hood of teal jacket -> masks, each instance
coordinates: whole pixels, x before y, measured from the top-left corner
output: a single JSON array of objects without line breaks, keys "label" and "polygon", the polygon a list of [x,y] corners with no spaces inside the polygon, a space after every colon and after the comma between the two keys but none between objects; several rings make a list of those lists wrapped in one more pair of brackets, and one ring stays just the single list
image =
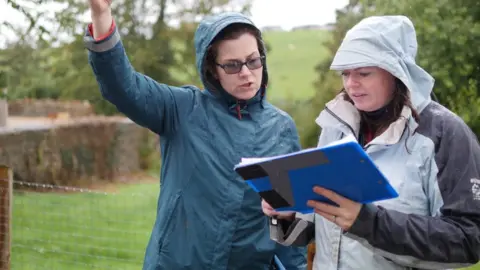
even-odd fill
[{"label": "hood of teal jacket", "polygon": [[418,47],[415,28],[410,19],[404,16],[396,15],[390,16],[374,16],[363,19],[356,25],[348,31],[331,64],[331,69],[336,70],[341,70],[350,69],[368,66],[374,66],[379,67],[389,72],[403,82],[410,91],[413,106],[419,114],[428,104],[431,100],[430,95],[434,85],[434,80],[432,76],[419,66],[416,63],[415,59]]},{"label": "hood of teal jacket", "polygon": [[[197,28],[194,39],[194,44],[196,52],[196,66],[205,90],[211,94],[216,96],[220,96],[226,99],[229,104],[233,105],[237,103],[237,99],[226,92],[221,86],[217,80],[207,75],[205,66],[206,66],[205,60],[208,49],[215,37],[225,28],[230,25],[239,23],[247,25],[260,32],[260,31],[248,17],[240,13],[234,12],[227,12],[218,15],[214,15],[204,18]],[[264,98],[266,89],[268,82],[268,75],[266,61],[266,48],[262,39],[261,43],[262,45],[259,49],[260,55],[265,57],[261,87],[256,96],[246,103],[250,103],[260,101]]]}]

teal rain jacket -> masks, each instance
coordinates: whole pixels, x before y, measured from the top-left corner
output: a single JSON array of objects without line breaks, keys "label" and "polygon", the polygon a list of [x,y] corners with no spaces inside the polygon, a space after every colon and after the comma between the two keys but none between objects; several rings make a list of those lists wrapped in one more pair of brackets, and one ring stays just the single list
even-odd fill
[{"label": "teal rain jacket", "polygon": [[[127,57],[116,27],[108,37],[100,41],[93,40],[90,29],[85,35],[85,44],[89,52],[89,61],[104,98],[113,104],[123,113],[138,124],[160,135],[162,164],[157,216],[146,252],[143,270],[162,269],[170,270],[185,269],[231,270],[240,269],[267,269],[275,253],[287,269],[304,269],[306,262],[306,248],[286,247],[272,241],[269,236],[268,218],[262,213],[260,197],[237,174],[232,168],[244,157],[259,157],[283,154],[299,150],[300,146],[296,127],[290,116],[273,106],[264,99],[265,88],[268,81],[266,64],[264,68],[263,84],[257,95],[244,104],[239,104],[216,83],[203,75],[205,54],[210,43],[221,30],[232,23],[242,23],[254,26],[249,19],[239,13],[226,13],[202,20],[195,35],[196,64],[206,91],[193,86],[176,87],[159,83],[145,75],[135,72]],[[261,54],[266,52],[263,46]]]}]

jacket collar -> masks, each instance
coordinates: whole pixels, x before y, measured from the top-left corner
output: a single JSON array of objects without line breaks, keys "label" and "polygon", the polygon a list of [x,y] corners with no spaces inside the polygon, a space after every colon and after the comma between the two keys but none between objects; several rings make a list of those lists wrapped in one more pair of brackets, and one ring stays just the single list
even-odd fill
[{"label": "jacket collar", "polygon": [[206,92],[211,96],[217,99],[222,103],[225,104],[229,112],[235,115],[238,119],[242,119],[244,115],[248,115],[256,109],[259,108],[263,108],[264,96],[265,91],[263,87],[257,91],[255,96],[248,100],[239,100],[228,93],[222,89],[219,91],[212,91],[207,89]]},{"label": "jacket collar", "polygon": [[[344,100],[345,93],[341,93],[332,100],[326,104],[326,108],[322,111],[315,121],[321,128],[332,128],[340,131],[345,134],[353,134],[358,140],[359,134],[361,117],[359,111],[349,102]],[[401,117],[394,122],[380,135],[375,138],[365,146],[381,144],[379,145],[391,145],[399,142],[407,126],[412,133],[418,126],[418,125],[413,118],[411,109],[405,106],[402,111]]]}]

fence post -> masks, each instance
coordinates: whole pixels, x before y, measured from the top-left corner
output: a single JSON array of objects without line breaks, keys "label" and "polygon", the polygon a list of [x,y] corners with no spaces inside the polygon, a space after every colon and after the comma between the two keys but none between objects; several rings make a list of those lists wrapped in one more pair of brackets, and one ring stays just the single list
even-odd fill
[{"label": "fence post", "polygon": [[315,242],[313,242],[309,244],[307,250],[307,270],[312,270],[313,268],[313,263],[316,251],[316,249]]},{"label": "fence post", "polygon": [[0,165],[0,270],[10,270],[11,244],[11,220],[12,214],[13,192],[13,176],[12,172],[10,168],[4,165]]},{"label": "fence post", "polygon": [[[8,103],[6,99],[4,99],[1,97],[2,93],[0,92],[0,127],[8,126],[7,125],[9,113],[8,115]],[[0,90],[1,91],[1,88]]]}]

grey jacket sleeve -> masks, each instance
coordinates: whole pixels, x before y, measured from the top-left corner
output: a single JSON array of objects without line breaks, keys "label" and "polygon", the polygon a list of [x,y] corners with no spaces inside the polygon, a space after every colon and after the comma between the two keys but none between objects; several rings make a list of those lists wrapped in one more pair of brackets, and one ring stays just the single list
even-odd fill
[{"label": "grey jacket sleeve", "polygon": [[305,246],[315,239],[315,235],[314,214],[310,214],[304,215],[296,212],[296,216],[294,221],[288,221],[280,219],[270,219],[270,229],[271,239],[283,245],[288,246]]},{"label": "grey jacket sleeve", "polygon": [[418,132],[432,139],[435,145],[435,156],[432,160],[432,168],[438,167],[438,174],[429,175],[437,181],[443,198],[443,204],[439,209],[439,215],[434,217],[406,214],[372,205],[364,205],[356,221],[347,234],[385,257],[402,265],[426,269],[460,268],[475,264],[480,260],[480,146],[477,138],[462,120],[438,104],[433,103],[422,112],[420,125]]}]

